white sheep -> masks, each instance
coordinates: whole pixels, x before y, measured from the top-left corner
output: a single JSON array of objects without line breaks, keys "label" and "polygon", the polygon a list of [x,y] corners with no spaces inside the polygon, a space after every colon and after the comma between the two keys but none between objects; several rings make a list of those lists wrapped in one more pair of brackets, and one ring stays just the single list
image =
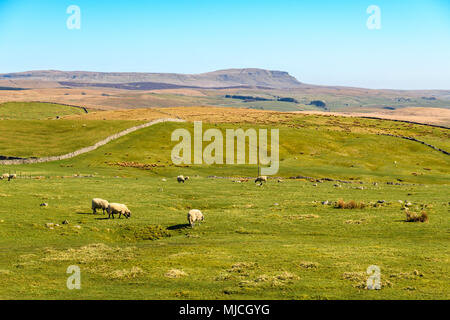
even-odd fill
[{"label": "white sheep", "polygon": [[94,198],[93,200],[92,198],[92,206],[93,214],[96,214],[96,210],[98,209],[102,209],[103,210],[103,214],[105,214],[105,210],[109,209],[108,208],[109,202],[106,200],[98,198]]},{"label": "white sheep", "polygon": [[181,175],[177,177],[178,184],[179,183],[183,182],[181,183],[183,183],[188,180],[189,180],[189,177],[188,176],[184,177],[185,176]]},{"label": "white sheep", "polygon": [[198,221],[200,225],[200,221],[204,221],[204,217],[201,211],[196,209],[192,209],[194,210],[190,210],[187,216],[189,224],[190,224],[192,228],[194,227],[195,223],[196,222]]},{"label": "white sheep", "polygon": [[264,182],[268,183],[267,182],[268,179],[267,176],[258,176],[260,177],[256,178],[255,183],[261,182],[260,183],[262,184]]},{"label": "white sheep", "polygon": [[9,176],[11,176],[7,173],[3,174],[0,176],[1,181],[2,180],[5,179],[9,179]]},{"label": "white sheep", "polygon": [[109,216],[108,218],[111,218],[111,214],[113,219],[114,219],[114,214],[119,214],[119,220],[123,214],[127,219],[131,217],[131,212],[127,207],[125,204],[111,203],[110,203],[107,209]]}]

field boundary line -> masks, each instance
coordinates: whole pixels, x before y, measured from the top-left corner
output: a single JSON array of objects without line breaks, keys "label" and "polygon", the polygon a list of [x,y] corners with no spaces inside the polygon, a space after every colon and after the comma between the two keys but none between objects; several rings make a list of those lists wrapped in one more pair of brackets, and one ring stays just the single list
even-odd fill
[{"label": "field boundary line", "polygon": [[136,126],[127,129],[115,134],[111,135],[104,139],[98,142],[91,146],[85,147],[76,151],[62,155],[56,156],[33,158],[16,159],[8,160],[1,160],[0,165],[13,165],[30,164],[50,162],[64,160],[76,157],[76,156],[93,151],[100,147],[105,145],[110,142],[117,139],[136,131],[142,129],[152,126],[156,124],[167,122],[187,122],[183,119],[167,118],[161,118],[163,119],[158,119]]},{"label": "field boundary line", "polygon": [[446,155],[450,155],[450,153],[442,149],[432,145],[420,140],[410,137],[397,135],[389,134],[378,134],[380,135],[394,137],[403,139],[419,143],[429,147]]}]

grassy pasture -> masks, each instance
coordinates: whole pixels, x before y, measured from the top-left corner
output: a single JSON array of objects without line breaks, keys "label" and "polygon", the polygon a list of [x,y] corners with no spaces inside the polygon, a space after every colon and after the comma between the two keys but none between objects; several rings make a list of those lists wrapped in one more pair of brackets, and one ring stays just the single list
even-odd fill
[{"label": "grassy pasture", "polygon": [[[345,299],[449,299],[450,286],[449,213],[449,157],[417,143],[376,134],[381,133],[405,134],[450,149],[446,130],[385,121],[315,116],[255,116],[249,111],[248,117],[230,115],[221,123],[205,123],[203,128],[280,128],[280,177],[300,175],[361,180],[365,183],[335,184],[286,179],[282,184],[271,178],[266,186],[258,187],[252,182],[234,184],[233,179],[213,179],[208,176],[256,176],[256,166],[174,166],[170,160],[171,149],[177,143],[169,141],[172,130],[182,127],[192,130],[192,123],[164,123],[129,134],[90,153],[64,161],[32,165],[2,166],[0,170],[43,176],[39,179],[24,178],[0,183],[0,299]],[[125,120],[89,120],[82,116],[75,120],[44,121],[0,120],[0,129],[8,138],[0,142],[0,154],[15,156],[61,154],[92,144],[108,135],[143,122],[140,118]],[[92,197],[101,197],[114,202],[126,203],[132,211],[132,219],[109,220],[100,213],[94,216],[89,208]],[[412,202],[411,211],[420,212],[422,205],[428,205],[429,223],[407,223],[399,200]],[[379,265],[383,290],[371,291],[363,289],[368,276],[365,270],[371,265]],[[82,290],[69,291],[66,287],[66,270],[71,264],[81,267]],[[186,213],[194,207],[205,212],[206,222],[193,229],[187,227]],[[365,203],[364,209],[337,209],[332,205],[321,205],[322,200],[334,201]],[[177,184],[175,177],[179,174],[192,176],[186,184]],[[198,110],[186,116],[188,120],[201,120]],[[400,185],[387,185],[386,181],[405,181]]]},{"label": "grassy pasture", "polygon": [[9,120],[39,120],[54,119],[58,116],[77,115],[85,113],[82,109],[63,105],[45,103],[33,102],[9,102],[0,104],[0,119]]},{"label": "grassy pasture", "polygon": [[144,122],[141,121],[108,121],[56,120],[0,120],[0,155],[22,157],[41,157],[55,155],[62,155],[93,144],[113,134]]},{"label": "grassy pasture", "polygon": [[[368,186],[366,190],[358,190],[352,183],[336,189],[331,181],[314,186],[310,181],[288,180],[280,184],[273,180],[263,187],[257,187],[252,182],[239,184],[227,179],[208,179],[203,176],[195,177],[185,185],[180,185],[172,178],[165,182],[157,175],[137,178],[55,178],[40,180],[21,180],[0,183],[0,285],[0,298],[61,299],[238,299],[449,299],[449,251],[448,186],[435,185],[417,186]],[[108,220],[101,214],[91,215],[90,199],[95,196],[127,203],[132,211],[132,219]],[[424,204],[432,205],[429,224],[404,222],[405,216],[398,201],[404,199],[413,202],[414,206]],[[365,271],[369,265],[380,265],[384,287],[376,292],[361,289],[367,278]],[[78,264],[82,273],[82,291],[66,290],[66,267]],[[323,200],[336,201],[340,199],[363,201],[369,206],[364,209],[344,210],[321,204]],[[186,226],[186,212],[192,208],[199,208],[205,213],[206,222],[192,230]],[[47,223],[60,223],[68,219],[69,224],[49,229]],[[170,270],[188,274],[177,279],[168,274]],[[370,204],[384,199],[388,203],[376,208]],[[50,204],[45,209],[38,205],[43,202]]]}]

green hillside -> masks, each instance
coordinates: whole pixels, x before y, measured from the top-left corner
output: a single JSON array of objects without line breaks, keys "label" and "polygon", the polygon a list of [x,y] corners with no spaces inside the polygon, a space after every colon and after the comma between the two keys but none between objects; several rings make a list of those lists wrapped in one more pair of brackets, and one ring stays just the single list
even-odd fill
[{"label": "green hillside", "polygon": [[84,109],[63,105],[49,103],[31,102],[8,102],[0,104],[0,119],[6,120],[10,120],[14,119],[19,120],[37,120],[54,119],[59,116],[60,117],[68,115],[77,114],[84,114]]},{"label": "green hillside", "polygon": [[54,121],[42,120],[0,120],[0,155],[22,157],[40,157],[65,154],[93,144],[111,135],[141,123],[137,121],[96,121],[62,120]]},{"label": "green hillside", "polygon": [[[369,128],[375,120],[337,119],[324,123],[324,118],[307,116],[294,119],[276,126],[280,131],[280,165],[279,176],[288,177],[301,175],[319,178],[327,177],[337,179],[375,181],[401,181],[419,183],[448,183],[450,176],[448,169],[449,165],[449,156],[418,143],[398,138],[379,135],[379,132],[403,134],[409,130],[409,135],[427,141],[445,149],[450,150],[444,129],[434,128],[424,130],[418,126],[410,128],[400,124],[388,122],[383,127]],[[173,175],[181,170],[171,162],[171,150],[178,142],[171,142],[171,133],[178,128],[185,128],[192,131],[193,124],[166,123],[153,126],[133,133],[110,143],[94,151],[66,161],[30,166],[14,166],[15,170],[59,172],[61,165],[68,165],[81,172],[89,172],[93,166],[98,170],[117,173],[120,163],[130,163],[137,168],[146,166],[146,170],[127,168],[126,173],[134,175]],[[25,151],[34,156],[54,155],[63,154],[95,143],[100,138],[131,126],[132,123],[125,121],[74,121],[64,120],[56,123],[64,126],[58,128],[65,134],[55,135],[55,126],[45,127],[47,131],[39,130],[31,130],[32,126],[48,124],[48,122],[33,122],[26,126],[25,132],[18,130],[17,135],[11,130],[3,145],[9,148],[0,149],[0,154],[19,156],[25,155]],[[182,171],[192,174],[227,176],[257,176],[257,166],[253,165],[238,166],[234,165],[198,166],[190,165],[184,167]],[[267,125],[249,125],[227,124],[204,125],[204,129],[220,128],[225,136],[225,129],[272,128]],[[22,144],[12,143],[15,137],[20,139],[25,136],[29,137]],[[37,135],[31,132],[41,132]],[[70,135],[75,131],[76,135]],[[7,123],[14,126],[12,122]]]}]

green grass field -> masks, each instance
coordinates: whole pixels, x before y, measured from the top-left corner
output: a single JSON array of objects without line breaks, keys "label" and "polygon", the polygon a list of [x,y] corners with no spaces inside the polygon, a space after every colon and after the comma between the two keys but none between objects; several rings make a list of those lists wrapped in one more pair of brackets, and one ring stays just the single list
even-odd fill
[{"label": "green grass field", "polygon": [[22,157],[40,157],[56,155],[61,155],[93,144],[113,134],[142,123],[137,121],[91,121],[67,120],[0,120],[0,155]]},{"label": "green grass field", "polygon": [[[386,121],[300,115],[279,123],[239,124],[204,124],[204,128],[280,128],[280,176],[284,178],[283,184],[272,178],[265,186],[212,177],[253,177],[258,174],[256,166],[174,166],[170,160],[170,152],[175,143],[170,141],[172,130],[182,127],[192,130],[192,123],[167,123],[157,125],[129,134],[94,151],[69,160],[41,164],[0,167],[1,172],[15,172],[23,176],[11,181],[0,180],[0,299],[450,299],[450,278],[449,161],[448,156],[417,143],[377,134],[382,132],[412,136],[450,150],[447,130]],[[12,156],[61,154],[92,144],[110,134],[135,125],[133,121],[95,121],[69,120],[47,121],[2,120],[0,130],[9,136],[0,142],[0,154]],[[89,203],[94,196],[126,204],[132,211],[131,219],[108,219],[102,214],[93,215]],[[429,223],[407,223],[399,200],[412,202],[411,211],[420,212],[425,205]],[[365,290],[366,270],[371,265],[380,266],[383,288],[377,291]],[[82,290],[68,290],[66,269],[72,265],[81,267]],[[192,229],[186,225],[186,213],[193,208],[203,210],[206,222]],[[362,209],[337,209],[332,205],[321,205],[322,200],[334,201],[362,201],[367,206]],[[287,178],[298,175],[349,180],[354,183],[320,182]],[[175,178],[179,173],[192,178],[184,184],[178,184]]]},{"label": "green grass field", "polygon": [[39,120],[54,119],[58,116],[60,117],[68,115],[78,114],[82,114],[85,112],[81,108],[77,108],[63,105],[46,103],[32,102],[9,102],[0,104],[0,119],[7,120]]}]

